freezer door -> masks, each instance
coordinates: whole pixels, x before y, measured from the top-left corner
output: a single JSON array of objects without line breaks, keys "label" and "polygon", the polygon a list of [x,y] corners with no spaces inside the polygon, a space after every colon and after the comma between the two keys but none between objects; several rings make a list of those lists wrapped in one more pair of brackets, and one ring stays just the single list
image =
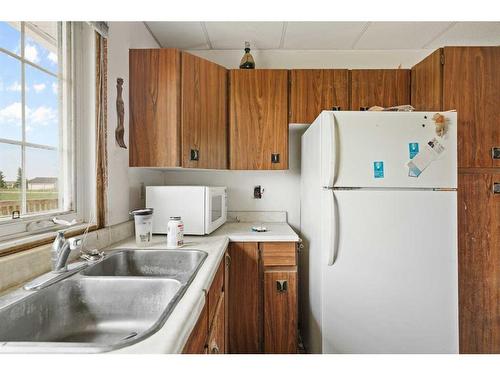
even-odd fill
[{"label": "freezer door", "polygon": [[[322,140],[331,144],[331,149],[324,143],[322,170],[329,169],[332,173],[323,172],[324,176],[334,176],[333,187],[389,187],[412,188],[457,188],[456,112],[446,112],[446,132],[443,137],[436,136],[436,126],[432,118],[435,112],[412,112],[408,113],[384,112],[329,112],[334,121],[323,121],[323,134],[330,134],[328,141]],[[437,139],[440,153],[430,153],[434,160],[422,172],[418,177],[410,177],[407,163],[414,157],[423,157],[428,152],[429,144],[433,139]]]},{"label": "freezer door", "polygon": [[[324,353],[458,353],[458,292],[457,257],[456,193],[448,191],[359,191],[330,191],[325,194],[324,201],[337,206],[338,218],[335,236],[325,232],[322,259],[322,347]],[[335,262],[329,262],[332,246],[331,237],[336,236],[338,243]],[[335,200],[325,198],[327,194],[335,194]]]}]

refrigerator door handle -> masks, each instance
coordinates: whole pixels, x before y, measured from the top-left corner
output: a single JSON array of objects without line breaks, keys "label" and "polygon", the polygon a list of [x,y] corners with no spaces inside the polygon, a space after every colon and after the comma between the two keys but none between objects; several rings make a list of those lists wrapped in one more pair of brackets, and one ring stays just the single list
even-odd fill
[{"label": "refrigerator door handle", "polygon": [[322,186],[325,188],[333,187],[335,182],[337,173],[338,157],[337,158],[338,147],[337,143],[338,139],[337,127],[335,123],[335,117],[332,115],[328,116],[328,120],[323,127],[323,134],[321,135],[323,152],[322,150],[322,166],[323,170],[322,175]]},{"label": "refrigerator door handle", "polygon": [[328,266],[332,266],[336,261],[338,256],[339,234],[339,221],[338,206],[334,190],[331,190],[331,197],[332,201],[330,213],[330,221],[329,225],[330,231],[330,242],[329,247]]}]

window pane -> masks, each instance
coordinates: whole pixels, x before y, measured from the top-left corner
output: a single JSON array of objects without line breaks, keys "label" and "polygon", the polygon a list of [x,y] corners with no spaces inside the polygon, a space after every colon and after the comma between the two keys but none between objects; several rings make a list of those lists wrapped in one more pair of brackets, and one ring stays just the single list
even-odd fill
[{"label": "window pane", "polygon": [[20,27],[20,22],[0,22],[0,47],[5,49],[18,55],[20,55],[20,39],[21,35],[20,31],[21,25]]},{"label": "window pane", "polygon": [[58,181],[59,159],[57,151],[31,148],[26,147],[26,157],[27,209],[28,213],[43,212],[58,209]]},{"label": "window pane", "polygon": [[13,211],[21,211],[21,204],[22,200],[21,195],[21,146],[0,143],[0,217],[11,217]]},{"label": "window pane", "polygon": [[16,140],[22,140],[22,120],[21,87],[21,63],[16,59],[0,51],[0,138],[6,138]]},{"label": "window pane", "polygon": [[25,65],[26,99],[26,139],[28,142],[59,147],[59,124],[58,93],[58,86],[56,78],[32,66]]},{"label": "window pane", "polygon": [[24,50],[26,59],[55,73],[58,73],[58,22],[25,22],[25,41]]}]

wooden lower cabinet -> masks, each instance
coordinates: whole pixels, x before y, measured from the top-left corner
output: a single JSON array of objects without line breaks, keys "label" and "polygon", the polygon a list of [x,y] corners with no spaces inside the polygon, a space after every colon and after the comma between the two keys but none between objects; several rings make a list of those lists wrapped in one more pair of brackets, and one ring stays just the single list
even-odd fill
[{"label": "wooden lower cabinet", "polygon": [[229,345],[230,353],[258,353],[262,352],[260,323],[261,319],[260,279],[259,248],[257,242],[235,242],[229,244],[229,253],[231,261],[230,270],[229,274],[231,283],[229,291]]},{"label": "wooden lower cabinet", "polygon": [[493,194],[493,183],[500,183],[500,169],[495,171],[481,170],[460,171],[458,182],[458,221],[459,243],[459,311],[460,353],[500,353],[500,194]]},{"label": "wooden lower cabinet", "polygon": [[298,317],[297,300],[297,271],[295,268],[287,269],[270,269],[264,270],[264,353],[284,354],[297,352],[297,321]]},{"label": "wooden lower cabinet", "polygon": [[225,297],[223,292],[220,297],[214,317],[211,325],[211,329],[208,338],[208,354],[222,354],[226,353],[225,332]]},{"label": "wooden lower cabinet", "polygon": [[297,353],[297,328],[298,322],[296,245],[290,242],[274,243],[239,242],[230,244],[229,253],[231,258],[230,275],[231,283],[229,297],[229,353],[247,354],[252,353]]},{"label": "wooden lower cabinet", "polygon": [[208,309],[206,303],[191,334],[188,340],[183,349],[183,354],[207,354],[207,346],[208,324]]},{"label": "wooden lower cabinet", "polygon": [[227,320],[225,290],[227,283],[227,261],[228,257],[226,252],[223,258],[214,277],[205,299],[205,304],[196,324],[192,331],[188,340],[183,349],[183,354],[222,354],[227,353],[226,337],[227,333]]}]

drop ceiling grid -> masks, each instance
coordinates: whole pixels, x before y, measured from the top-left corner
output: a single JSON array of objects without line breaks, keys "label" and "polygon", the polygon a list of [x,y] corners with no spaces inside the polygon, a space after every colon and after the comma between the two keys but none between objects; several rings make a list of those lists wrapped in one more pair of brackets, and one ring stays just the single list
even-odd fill
[{"label": "drop ceiling grid", "polygon": [[245,41],[250,41],[252,49],[267,50],[385,50],[435,49],[445,45],[500,45],[500,22],[146,22],[153,34],[160,42],[162,47],[173,47],[196,50],[237,50],[242,49]]}]

